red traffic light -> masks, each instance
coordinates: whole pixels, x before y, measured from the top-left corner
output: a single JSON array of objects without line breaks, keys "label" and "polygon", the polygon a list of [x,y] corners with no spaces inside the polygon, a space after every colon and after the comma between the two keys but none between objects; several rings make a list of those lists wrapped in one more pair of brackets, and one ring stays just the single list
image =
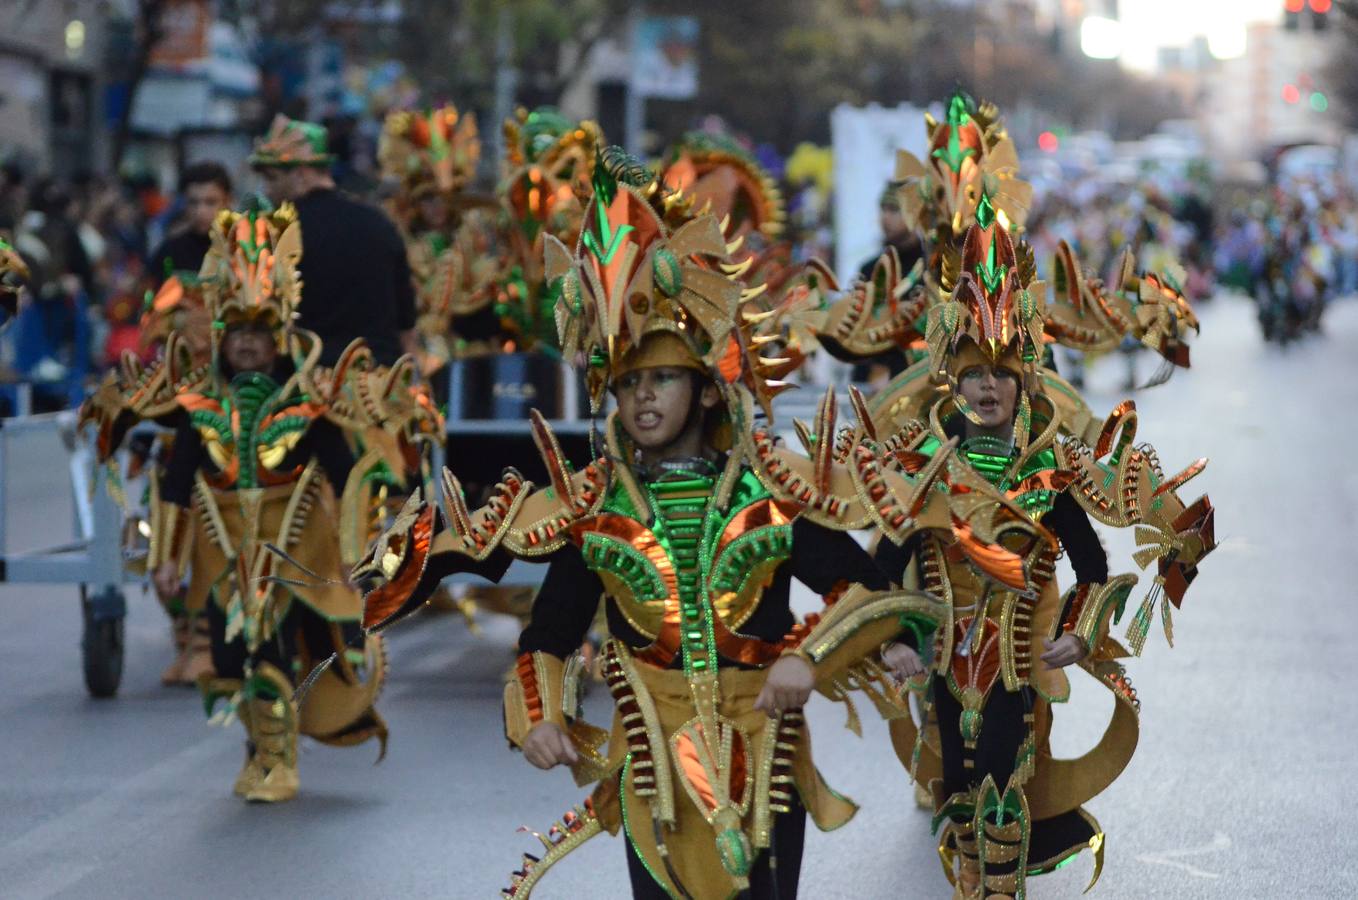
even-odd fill
[{"label": "red traffic light", "polygon": [[1049,131],[1044,131],[1038,137],[1038,145],[1041,150],[1048,153],[1055,152],[1059,146],[1059,140],[1053,132]]},{"label": "red traffic light", "polygon": [[1295,104],[1299,102],[1300,98],[1300,92],[1296,85],[1288,83],[1282,89],[1282,99],[1289,104]]}]

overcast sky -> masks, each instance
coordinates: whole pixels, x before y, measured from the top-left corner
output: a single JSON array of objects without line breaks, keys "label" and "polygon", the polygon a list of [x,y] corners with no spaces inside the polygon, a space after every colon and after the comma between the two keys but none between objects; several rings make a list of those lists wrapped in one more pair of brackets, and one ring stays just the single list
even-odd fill
[{"label": "overcast sky", "polygon": [[1280,22],[1284,5],[1283,0],[1121,0],[1119,7],[1124,31],[1123,62],[1130,67],[1144,70],[1154,67],[1159,46],[1183,46],[1200,34],[1208,36],[1217,46],[1230,42],[1232,32],[1237,33],[1252,21]]}]

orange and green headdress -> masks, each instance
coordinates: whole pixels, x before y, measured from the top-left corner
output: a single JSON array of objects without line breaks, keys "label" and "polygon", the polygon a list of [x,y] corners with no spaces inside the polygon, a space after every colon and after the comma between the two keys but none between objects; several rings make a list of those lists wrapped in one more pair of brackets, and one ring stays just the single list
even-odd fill
[{"label": "orange and green headdress", "polygon": [[0,330],[8,325],[16,315],[20,294],[30,274],[28,267],[20,255],[4,238],[0,238]]},{"label": "orange and green headdress", "polygon": [[682,193],[668,191],[654,173],[618,148],[612,147],[602,153],[592,170],[593,195],[587,205],[580,238],[574,252],[550,236],[546,245],[547,280],[559,286],[556,317],[564,354],[587,360],[591,398],[598,407],[610,380],[631,369],[660,365],[674,365],[703,370],[721,387],[744,388],[771,414],[771,398],[786,385],[777,380],[792,370],[797,360],[764,357],[759,349],[773,339],[755,334],[758,324],[769,316],[754,305],[763,288],[746,289],[738,279],[741,266],[728,263],[730,249],[717,218],[709,213],[683,218],[677,211],[692,206]]},{"label": "orange and green headdress", "polygon": [[927,340],[934,379],[948,387],[959,410],[970,418],[976,418],[956,389],[958,376],[973,365],[989,365],[1009,369],[1020,378],[1021,391],[1015,437],[1024,444],[1029,424],[1029,396],[1039,390],[1038,371],[1044,357],[1044,285],[1037,280],[1032,248],[1022,242],[1015,242],[983,191],[977,203],[975,222],[966,231],[959,250],[949,248],[945,253],[940,287],[949,297],[929,311]]},{"label": "orange and green headdress", "polygon": [[581,204],[590,191],[590,175],[603,134],[592,120],[577,122],[546,106],[530,111],[521,109],[504,124],[506,154],[504,162],[504,193],[512,217],[531,243],[542,230],[574,241]]},{"label": "orange and green headdress", "polygon": [[302,254],[301,228],[294,206],[285,202],[278,210],[271,212],[238,212],[226,210],[219,213],[209,233],[211,243],[201,271],[203,297],[212,322],[215,347],[221,334],[236,323],[263,321],[277,330],[281,347],[291,329],[297,306],[301,298],[301,279],[297,268]]},{"label": "orange and green headdress", "polygon": [[257,140],[247,163],[254,168],[279,168],[303,166],[325,167],[334,162],[335,156],[328,151],[328,135],[324,125],[293,119],[279,113],[272,121],[269,129],[263,137]]},{"label": "orange and green headdress", "polygon": [[426,113],[399,111],[387,114],[379,144],[378,161],[384,176],[398,180],[406,198],[413,199],[429,193],[439,193],[449,197],[463,189],[474,179],[481,152],[480,140],[474,115],[461,113],[450,104]]},{"label": "orange and green headdress", "polygon": [[896,179],[901,183],[900,194],[905,220],[918,230],[933,233],[943,230],[945,234],[959,235],[975,221],[981,196],[988,196],[993,211],[1007,227],[1022,226],[1033,193],[1030,185],[1018,179],[1018,153],[1002,125],[997,107],[989,103],[976,104],[960,91],[951,97],[942,123],[925,113],[929,147],[924,161],[901,149],[897,154]]},{"label": "orange and green headdress", "polygon": [[743,148],[731,139],[702,132],[686,133],[670,150],[663,166],[661,177],[664,187],[673,192],[682,192],[691,199],[699,212],[711,212],[725,223],[725,236],[731,241],[756,233],[770,240],[781,234],[786,217],[783,198],[772,176]]}]

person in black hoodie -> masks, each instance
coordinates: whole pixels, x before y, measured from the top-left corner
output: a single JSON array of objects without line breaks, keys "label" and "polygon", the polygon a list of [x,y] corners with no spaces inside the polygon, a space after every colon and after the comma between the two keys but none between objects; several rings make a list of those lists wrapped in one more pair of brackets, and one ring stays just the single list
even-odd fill
[{"label": "person in black hoodie", "polygon": [[248,161],[262,177],[268,197],[276,206],[288,200],[295,205],[307,241],[301,271],[306,301],[301,307],[298,326],[316,333],[322,341],[321,365],[332,366],[354,338],[365,337],[379,365],[392,365],[403,353],[417,352],[415,292],[403,242],[394,224],[381,210],[355,200],[338,191],[328,168],[335,158],[328,150],[327,132],[323,126],[278,115]]}]

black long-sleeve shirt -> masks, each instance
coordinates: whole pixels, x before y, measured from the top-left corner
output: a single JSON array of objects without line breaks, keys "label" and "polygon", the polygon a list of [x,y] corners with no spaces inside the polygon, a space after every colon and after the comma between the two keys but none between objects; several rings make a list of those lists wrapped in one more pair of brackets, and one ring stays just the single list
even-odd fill
[{"label": "black long-sleeve shirt", "polygon": [[[858,583],[871,590],[887,590],[889,581],[865,550],[849,535],[822,527],[802,518],[793,522],[792,554],[775,572],[752,616],[741,626],[739,634],[772,643],[783,639],[796,622],[789,603],[791,580],[795,578],[820,595],[827,593],[839,582]],[[519,652],[545,651],[564,659],[578,649],[585,638],[605,589],[598,575],[588,569],[577,545],[568,545],[551,556],[549,568],[533,607],[531,621],[520,637]],[[611,635],[638,649],[647,646],[651,641],[636,631],[611,601],[605,610]]]},{"label": "black long-sleeve shirt", "polygon": [[365,337],[378,364],[391,365],[401,354],[400,334],[416,326],[415,292],[404,244],[394,224],[378,209],[352,199],[333,189],[316,189],[295,202],[302,229],[303,252],[299,267],[303,284],[298,326],[315,332],[323,340],[322,365],[333,365],[354,337]]},{"label": "black long-sleeve shirt", "polygon": [[[312,423],[297,445],[289,452],[280,468],[285,469],[304,464],[315,458],[337,493],[343,490],[355,461],[341,430],[328,420],[318,419]],[[181,417],[177,425],[174,446],[161,483],[161,496],[163,500],[185,507],[190,506],[195,474],[204,467],[212,464],[198,431],[186,415]]]}]

